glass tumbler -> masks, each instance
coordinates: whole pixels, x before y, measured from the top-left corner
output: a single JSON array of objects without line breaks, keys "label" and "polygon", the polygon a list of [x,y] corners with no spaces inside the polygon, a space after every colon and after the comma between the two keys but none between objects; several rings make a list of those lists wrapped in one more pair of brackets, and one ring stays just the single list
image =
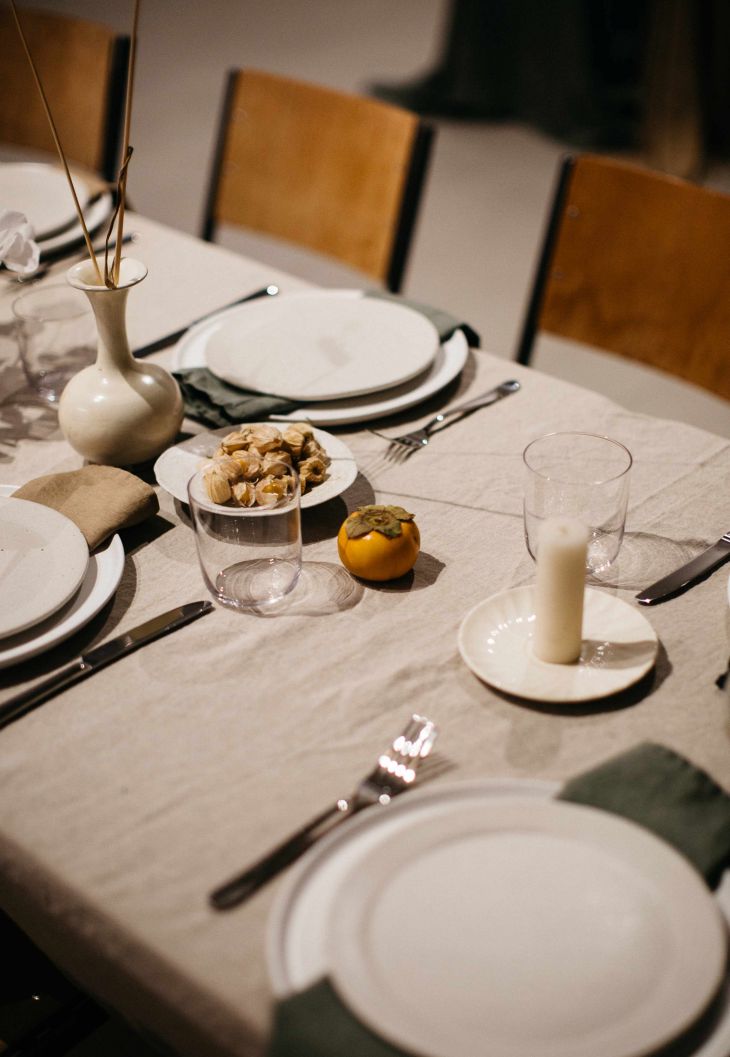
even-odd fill
[{"label": "glass tumbler", "polygon": [[25,292],[14,300],[12,307],[15,318],[17,339],[22,366],[29,385],[46,403],[57,404],[64,387],[72,376],[95,360],[96,352],[96,329],[93,314],[87,300],[82,294],[63,283],[42,287]]},{"label": "glass tumbler", "polygon": [[280,600],[294,589],[300,577],[302,557],[300,513],[300,485],[297,473],[290,466],[277,465],[270,468],[284,484],[281,495],[263,493],[269,505],[240,506],[216,503],[208,495],[202,470],[198,471],[188,482],[188,494],[201,570],[208,589],[215,600],[226,607],[241,611],[251,611],[265,608]]},{"label": "glass tumbler", "polygon": [[527,549],[532,557],[536,558],[540,528],[547,519],[554,517],[571,517],[579,520],[588,527],[589,537],[586,566],[589,573],[598,573],[607,569],[616,558],[623,538],[629,491],[629,473],[632,463],[632,455],[624,445],[607,437],[580,432],[559,432],[546,435],[531,442],[523,452],[526,475],[524,499],[524,526]]}]

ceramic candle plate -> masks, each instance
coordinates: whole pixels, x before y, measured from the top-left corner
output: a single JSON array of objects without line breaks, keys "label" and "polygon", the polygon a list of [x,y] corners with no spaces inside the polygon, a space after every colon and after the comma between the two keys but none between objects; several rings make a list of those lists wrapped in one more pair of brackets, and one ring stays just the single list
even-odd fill
[{"label": "ceramic candle plate", "polygon": [[63,515],[43,505],[19,499],[0,498],[0,637],[16,634],[38,623],[57,611],[76,593],[86,574],[89,558],[87,543],[77,526]]},{"label": "ceramic candle plate", "polygon": [[633,684],[646,674],[654,664],[658,647],[656,634],[646,618],[633,606],[604,591],[588,588],[585,593],[582,653],[576,664],[550,664],[536,659],[531,650],[535,619],[534,586],[518,588],[495,595],[475,607],[465,618],[460,628],[458,644],[463,659],[476,675],[499,690],[516,696],[539,701],[565,703],[592,700],[615,693]]},{"label": "ceramic candle plate", "polygon": [[209,329],[204,350],[208,367],[217,376],[239,387],[305,401],[328,401],[379,391],[405,382],[429,368],[440,346],[436,327],[419,312],[400,304],[374,298],[348,298],[335,291],[309,291],[258,300],[232,309],[217,317],[218,323]]},{"label": "ceramic candle plate", "polygon": [[[200,433],[164,451],[154,464],[154,470],[157,481],[165,490],[181,502],[188,504],[187,485],[191,477],[216,450],[222,437],[236,429],[232,425],[215,431]],[[314,487],[302,496],[300,506],[304,509],[321,504],[339,495],[353,483],[357,476],[357,467],[353,454],[344,442],[330,433],[315,428],[314,435],[329,455],[332,461],[327,470],[327,477],[323,483]]]},{"label": "ceramic candle plate", "polygon": [[[76,213],[65,173],[60,169],[44,163],[22,163],[0,164],[0,201],[5,208],[16,210],[24,214],[33,228],[35,240],[46,239],[75,220]],[[89,197],[89,190],[82,180],[75,176],[74,184],[82,210]]]}]

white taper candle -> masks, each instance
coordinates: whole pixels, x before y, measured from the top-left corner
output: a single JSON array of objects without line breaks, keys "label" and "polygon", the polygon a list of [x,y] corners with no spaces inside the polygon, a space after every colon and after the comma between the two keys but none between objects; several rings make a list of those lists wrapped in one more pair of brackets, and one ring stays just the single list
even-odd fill
[{"label": "white taper candle", "polygon": [[553,518],[545,521],[540,530],[537,549],[536,612],[533,651],[538,658],[546,662],[564,664],[575,662],[580,657],[588,536],[588,528],[578,520],[571,518]]}]

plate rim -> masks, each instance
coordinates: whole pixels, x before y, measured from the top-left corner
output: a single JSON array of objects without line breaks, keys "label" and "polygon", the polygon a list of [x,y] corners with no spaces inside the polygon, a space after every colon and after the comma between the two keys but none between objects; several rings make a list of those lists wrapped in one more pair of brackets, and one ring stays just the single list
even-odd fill
[{"label": "plate rim", "polygon": [[[725,975],[727,940],[724,920],[718,906],[700,875],[675,848],[641,825],[593,806],[551,799],[536,803],[533,799],[515,797],[459,809],[455,819],[445,813],[429,827],[411,827],[403,833],[389,833],[377,846],[379,853],[349,868],[330,906],[329,979],[337,993],[354,1014],[381,1037],[425,1057],[471,1057],[482,1049],[475,1049],[469,1035],[457,1047],[442,1038],[439,1046],[433,1024],[424,1034],[417,1016],[409,1028],[403,1007],[376,981],[370,985],[376,999],[356,980],[360,964],[366,961],[360,945],[350,942],[361,930],[363,916],[394,869],[414,863],[414,855],[444,846],[455,834],[528,831],[572,837],[632,868],[641,886],[648,878],[664,904],[681,902],[682,913],[668,915],[675,955],[673,976],[660,992],[653,991],[633,1015],[601,1029],[593,1038],[563,1039],[536,1047],[534,1042],[508,1046],[511,1057],[551,1057],[559,1052],[578,1057],[590,1043],[591,1053],[604,1057],[634,1057],[673,1042],[702,1015],[720,988]],[[686,950],[678,938],[690,941],[700,929],[705,937],[689,974],[695,982],[689,1002],[682,997],[687,993]],[[644,1025],[640,1046],[626,1037],[626,1024],[633,1030]],[[667,1010],[677,1011],[670,1029],[662,1028],[662,1012],[666,1018]],[[713,959],[709,960],[707,948],[714,941]]]},{"label": "plate rim", "polygon": [[[325,503],[341,494],[355,482],[359,471],[355,457],[347,444],[339,437],[313,426],[315,436],[330,454],[329,444],[339,450],[335,455],[331,455],[332,460],[348,467],[341,481],[337,483],[337,491],[323,494],[318,492],[322,485],[317,486],[302,496],[301,503],[302,510]],[[173,451],[187,451],[183,446],[189,441],[206,436],[224,436],[239,427],[234,424],[212,430],[205,429],[184,441],[165,449],[154,463],[153,470],[157,483],[170,495],[185,505],[189,504],[187,495],[173,491],[160,477],[160,468],[164,469],[165,464],[170,458]],[[271,422],[246,422],[237,425],[271,425]],[[205,455],[200,455],[190,452],[191,458],[204,459]],[[197,466],[191,470],[190,477],[200,468]]]},{"label": "plate rim", "polygon": [[[229,328],[239,318],[249,323],[241,340],[250,340],[251,321],[257,316],[263,316],[265,327],[267,316],[275,321],[277,312],[291,315],[290,307],[297,302],[315,303],[325,301],[351,312],[371,311],[375,315],[395,317],[391,329],[397,328],[397,316],[408,326],[419,328],[424,334],[413,347],[411,367],[404,372],[401,366],[396,377],[374,384],[363,377],[359,385],[342,388],[335,392],[331,390],[306,394],[281,391],[281,386],[266,384],[262,387],[236,376],[235,363],[231,363],[226,350],[206,356],[206,364],[212,373],[228,383],[257,392],[273,392],[293,401],[319,403],[359,397],[402,385],[425,372],[432,364],[441,345],[439,333],[433,322],[423,313],[400,301],[373,297],[346,297],[339,289],[321,288],[312,290],[300,290],[233,306],[213,320],[212,339],[217,335],[216,324],[219,329]],[[390,356],[384,362],[392,368],[403,361]],[[372,362],[368,369],[368,376],[372,376]]]},{"label": "plate rim", "polygon": [[656,663],[659,641],[656,632],[645,616],[627,602],[606,591],[587,586],[585,590],[585,606],[603,604],[613,610],[630,611],[633,622],[640,626],[654,647],[652,656],[641,664],[610,670],[618,673],[608,686],[600,668],[579,663],[575,665],[555,665],[530,657],[526,662],[526,670],[546,674],[548,670],[556,681],[563,677],[555,689],[544,689],[532,691],[518,683],[505,681],[488,673],[480,659],[475,658],[466,641],[473,625],[484,612],[493,609],[510,597],[517,601],[534,597],[535,584],[502,590],[479,602],[470,609],[462,620],[457,635],[458,650],[464,663],[481,681],[499,691],[522,699],[551,703],[578,704],[610,696],[630,687],[646,675]]},{"label": "plate rim", "polygon": [[[45,260],[48,256],[73,246],[77,243],[83,243],[83,234],[80,224],[76,223],[73,227],[55,236],[39,240],[41,262]],[[94,235],[104,223],[110,214],[113,200],[110,192],[104,192],[99,199],[93,202],[84,214],[85,221],[90,235]]]},{"label": "plate rim", "polygon": [[[59,611],[40,623],[45,626],[50,623],[39,635],[35,634],[41,625],[34,625],[18,635],[31,635],[30,640],[4,650],[0,639],[0,669],[11,667],[54,647],[70,637],[92,620],[114,594],[122,577],[125,560],[124,548],[119,534],[114,534],[107,544],[91,553],[86,576],[79,588],[79,593],[83,591],[84,584],[90,575],[96,575],[99,587],[93,589],[76,612],[70,611],[58,621]],[[0,497],[10,496],[20,486],[0,484]]]}]

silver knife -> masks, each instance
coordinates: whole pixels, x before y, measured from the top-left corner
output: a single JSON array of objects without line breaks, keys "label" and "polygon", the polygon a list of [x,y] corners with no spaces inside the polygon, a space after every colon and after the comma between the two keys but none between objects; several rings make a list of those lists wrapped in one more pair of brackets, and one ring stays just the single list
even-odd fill
[{"label": "silver knife", "polygon": [[692,586],[730,558],[730,531],[722,536],[716,543],[697,557],[637,594],[636,598],[641,605],[652,605],[674,596]]},{"label": "silver knife", "polygon": [[24,715],[56,693],[72,685],[125,655],[146,644],[187,624],[212,610],[214,605],[209,601],[195,601],[170,610],[91,650],[35,686],[0,704],[0,729]]}]

